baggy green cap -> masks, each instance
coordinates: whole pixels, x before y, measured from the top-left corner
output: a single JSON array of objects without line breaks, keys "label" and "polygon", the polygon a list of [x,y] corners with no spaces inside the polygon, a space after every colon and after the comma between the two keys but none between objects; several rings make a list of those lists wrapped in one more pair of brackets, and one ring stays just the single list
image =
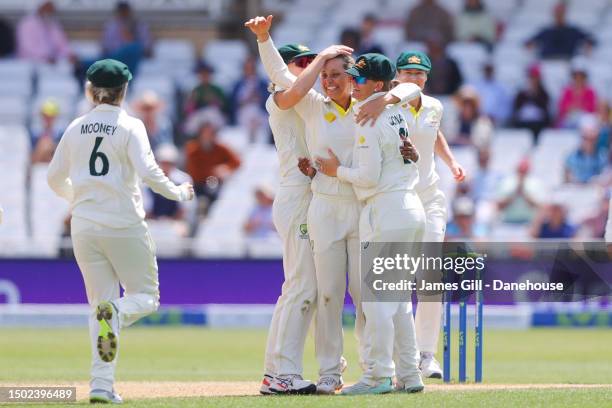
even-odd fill
[{"label": "baggy green cap", "polygon": [[102,88],[113,88],[121,86],[132,79],[132,75],[127,65],[119,61],[112,59],[104,59],[102,60],[98,60],[89,67],[86,73],[87,80],[89,80],[94,86]]}]

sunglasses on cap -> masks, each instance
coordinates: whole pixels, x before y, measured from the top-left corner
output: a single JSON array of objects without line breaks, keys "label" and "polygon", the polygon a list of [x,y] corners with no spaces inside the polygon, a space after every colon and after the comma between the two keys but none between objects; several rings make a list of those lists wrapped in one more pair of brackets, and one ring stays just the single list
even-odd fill
[{"label": "sunglasses on cap", "polygon": [[305,68],[313,61],[315,57],[313,56],[305,56],[301,57],[295,58],[290,61],[290,63],[294,63],[297,67],[301,68]]},{"label": "sunglasses on cap", "polygon": [[356,76],[358,77],[352,76],[352,79],[356,84],[361,85],[365,84],[366,83],[368,78],[363,76]]}]

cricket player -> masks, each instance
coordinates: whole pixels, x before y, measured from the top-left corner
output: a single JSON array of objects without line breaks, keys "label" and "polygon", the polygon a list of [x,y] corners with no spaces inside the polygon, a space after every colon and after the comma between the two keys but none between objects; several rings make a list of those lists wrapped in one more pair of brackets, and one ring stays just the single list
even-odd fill
[{"label": "cricket player", "polygon": [[[399,149],[406,135],[406,123],[400,107],[396,105],[387,108],[373,126],[356,126],[355,131],[352,166],[343,166],[330,148],[328,158],[317,157],[316,161],[321,172],[329,176],[351,184],[358,198],[364,205],[360,215],[359,233],[361,242],[410,243],[420,243],[423,237],[425,225],[425,214],[419,198],[414,190],[419,178],[417,166],[413,162],[405,163]],[[397,378],[407,392],[418,392],[424,389],[418,366],[417,348],[410,296],[406,293],[406,300],[399,302],[375,301],[363,301],[362,306],[365,319],[364,337],[365,345],[364,372],[359,382],[342,390],[342,394],[381,394],[393,391],[392,377],[396,374],[393,359],[395,345],[398,364]],[[379,97],[388,90],[395,75],[395,66],[386,56],[370,52],[359,57],[354,66],[346,70],[353,80],[353,97],[358,101],[352,108],[357,111],[364,103]],[[362,281],[366,272],[362,271]]]},{"label": "cricket player", "polygon": [[[359,343],[363,329],[363,320],[359,297],[359,244],[358,221],[361,208],[351,185],[319,173],[314,174],[311,186],[313,197],[308,210],[308,230],[313,249],[317,282],[317,296],[315,344],[317,357],[320,366],[317,393],[332,394],[343,386],[341,373],[343,344],[342,319],[347,269],[349,278],[349,292],[357,308],[357,319],[355,333]],[[269,36],[273,16],[253,18],[253,26],[256,30],[260,55],[265,69],[272,81],[286,88],[289,96],[279,107],[284,110],[294,108],[306,124],[306,142],[310,155],[324,154],[331,146],[346,166],[351,164],[355,119],[351,109],[354,102],[351,97],[352,85],[346,70],[352,63],[352,57],[338,51],[338,56],[325,59],[318,57],[297,79],[290,73]],[[383,96],[390,103],[408,100],[418,94],[418,87],[406,86]],[[325,96],[311,89],[319,74]]]},{"label": "cricket player", "polygon": [[[282,287],[282,292],[275,306],[267,341],[264,365],[264,377],[260,390],[261,394],[311,394],[316,392],[316,385],[302,378],[303,368],[303,353],[305,340],[316,305],[316,280],[314,264],[307,228],[307,210],[311,199],[310,178],[302,174],[297,167],[298,158],[309,154],[304,139],[304,122],[293,109],[281,110],[276,103],[286,97],[284,89],[272,84],[272,93],[266,101],[266,107],[279,159],[280,175],[280,186],[274,200],[273,209],[273,220],[283,243],[283,266],[285,280]],[[288,44],[279,48],[279,52],[291,73],[297,77],[310,64],[317,55],[305,46],[297,44]]]},{"label": "cricket player", "polygon": [[[75,256],[84,280],[88,301],[92,308],[89,324],[92,350],[90,402],[121,403],[121,398],[113,389],[120,330],[156,310],[159,305],[158,272],[154,243],[148,231],[139,183],[140,178],[154,191],[169,199],[180,201],[192,200],[194,193],[193,186],[188,183],[177,186],[168,179],[155,161],[144,125],[141,121],[128,115],[120,106],[125,98],[128,82],[132,77],[127,65],[115,60],[105,59],[93,63],[87,71],[86,95],[95,107],[88,113],[76,119],[68,126],[59,143],[48,169],[48,185],[71,204],[71,233]],[[119,284],[124,288],[124,296],[120,297]]]},{"label": "cricket player", "polygon": [[[455,159],[440,129],[443,107],[439,100],[421,93],[419,97],[401,106],[407,122],[408,133],[419,154],[417,165],[419,170],[419,180],[416,189],[425,210],[426,224],[423,241],[440,243],[444,241],[447,218],[447,206],[445,194],[438,187],[439,178],[435,166],[434,153],[438,154],[448,166],[457,182],[465,180],[465,171]],[[418,303],[416,315],[416,327],[417,341],[420,352],[420,368],[424,378],[442,378],[442,371],[435,357],[438,344],[442,313],[441,295],[434,295],[418,292]],[[397,73],[396,79],[401,83],[413,83],[423,90],[432,66],[429,58],[425,53],[418,51],[408,51],[401,54],[396,61]],[[426,274],[432,271],[418,271],[417,276],[417,284]],[[434,277],[429,280],[441,279]]]}]

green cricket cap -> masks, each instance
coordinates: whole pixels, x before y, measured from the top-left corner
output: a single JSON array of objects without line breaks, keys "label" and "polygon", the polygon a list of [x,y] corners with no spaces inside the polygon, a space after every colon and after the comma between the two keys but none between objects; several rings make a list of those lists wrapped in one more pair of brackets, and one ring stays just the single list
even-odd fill
[{"label": "green cricket cap", "polygon": [[430,71],[432,67],[430,59],[424,52],[418,51],[407,51],[401,53],[397,60],[396,64],[398,70],[407,69],[416,69],[428,72]]},{"label": "green cricket cap", "polygon": [[89,67],[86,73],[87,80],[89,80],[94,86],[102,88],[113,88],[121,86],[132,79],[132,75],[127,65],[119,61],[112,59],[103,59],[95,62]]},{"label": "green cricket cap", "polygon": [[376,53],[369,53],[359,56],[353,66],[346,70],[348,74],[356,77],[361,76],[373,80],[388,81],[392,80],[395,76],[396,71],[394,63],[384,55]]},{"label": "green cricket cap", "polygon": [[318,54],[310,50],[307,46],[300,44],[286,44],[279,48],[278,50],[285,63],[288,64],[292,60],[296,58],[301,57],[309,56],[316,57]]}]

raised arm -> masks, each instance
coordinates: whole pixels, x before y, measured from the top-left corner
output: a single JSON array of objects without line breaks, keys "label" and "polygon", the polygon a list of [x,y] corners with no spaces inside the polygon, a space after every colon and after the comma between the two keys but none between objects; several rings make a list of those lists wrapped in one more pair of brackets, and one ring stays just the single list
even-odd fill
[{"label": "raised arm", "polygon": [[140,120],[130,135],[128,146],[128,156],[137,173],[152,190],[168,199],[176,201],[186,201],[191,200],[194,196],[193,186],[189,183],[184,183],[178,186],[168,179],[155,160],[149,142],[144,125]]}]

